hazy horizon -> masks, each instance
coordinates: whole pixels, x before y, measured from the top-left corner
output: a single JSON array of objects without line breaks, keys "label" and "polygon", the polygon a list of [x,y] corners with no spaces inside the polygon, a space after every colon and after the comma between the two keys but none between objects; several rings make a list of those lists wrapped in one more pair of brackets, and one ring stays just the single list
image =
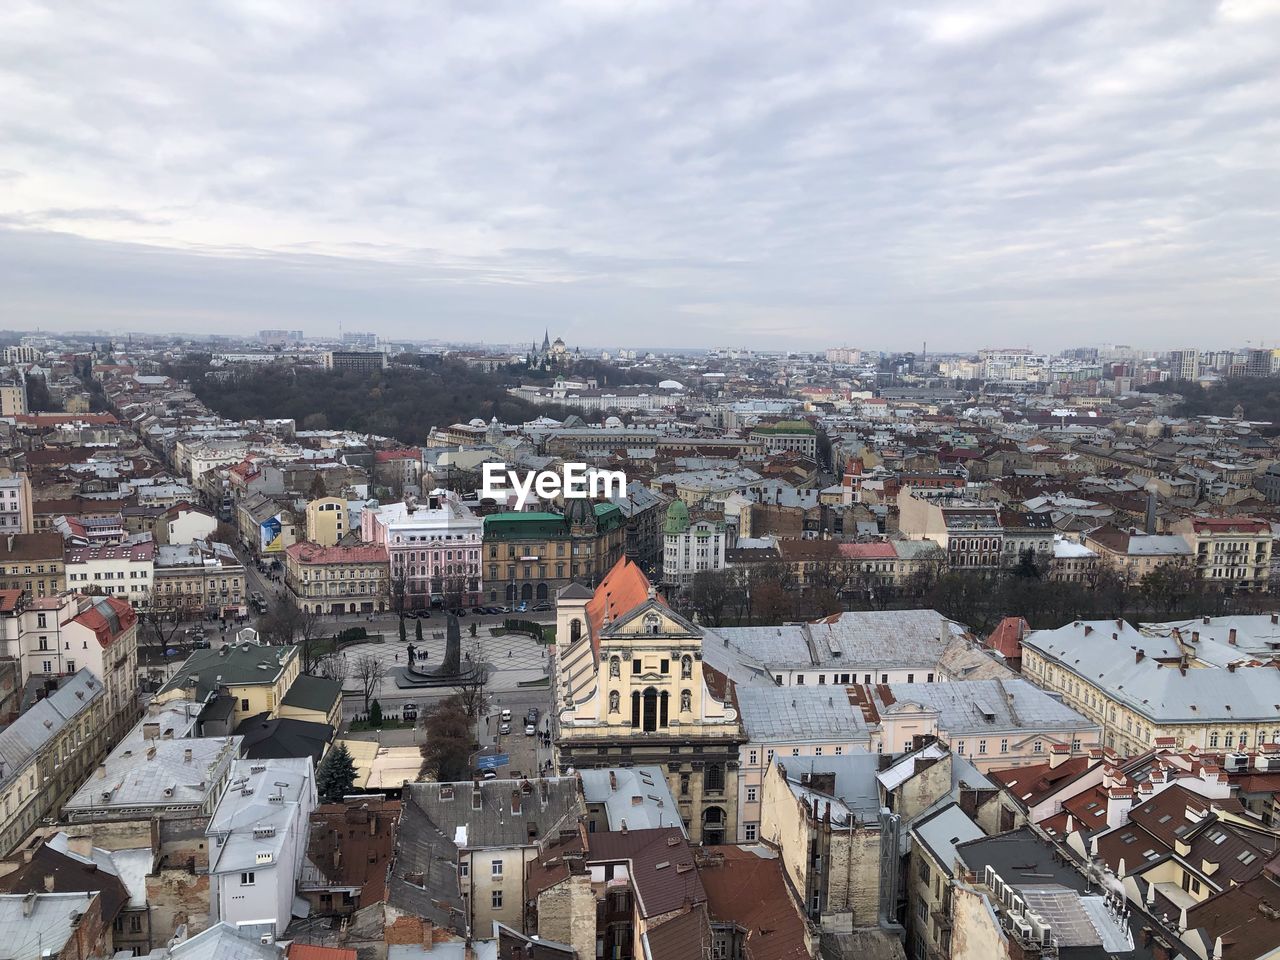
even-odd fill
[{"label": "hazy horizon", "polygon": [[367,330],[389,338],[525,344],[548,329],[571,345],[652,342],[678,348],[819,349],[838,346],[947,352],[1026,344],[1040,351],[1117,342],[1147,349],[1277,342],[1280,261],[1280,5],[1259,0],[1178,0],[1146,7],[1071,0],[880,4],[503,3],[405,8],[383,3],[326,7],[284,1],[203,8],[137,2],[117,9],[22,3],[0,9],[0,286],[0,328],[251,334],[262,328]]}]

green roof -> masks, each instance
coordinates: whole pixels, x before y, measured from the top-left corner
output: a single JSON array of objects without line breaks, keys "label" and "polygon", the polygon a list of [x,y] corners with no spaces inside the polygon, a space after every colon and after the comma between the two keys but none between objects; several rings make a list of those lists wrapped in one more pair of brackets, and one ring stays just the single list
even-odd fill
[{"label": "green roof", "polygon": [[283,705],[316,711],[328,715],[336,702],[341,698],[342,690],[341,684],[336,681],[301,673],[295,680],[281,701]]},{"label": "green roof", "polygon": [[223,685],[238,686],[274,683],[290,659],[297,655],[297,648],[289,646],[273,646],[245,643],[233,645],[229,644],[218,649],[197,650],[178,668],[173,676],[158,692],[163,693],[186,689],[190,684],[188,677],[195,677],[197,699],[202,699],[215,690],[219,676]]},{"label": "green roof", "polygon": [[782,421],[769,425],[763,425],[752,428],[751,432],[764,434],[787,433],[817,434],[815,428],[809,423],[802,421]]},{"label": "green roof", "polygon": [[[543,540],[570,539],[569,525],[563,515],[550,512],[503,512],[484,516],[484,537],[486,541],[519,540]],[[625,520],[621,510],[616,504],[608,502],[593,503],[593,511],[601,531],[609,531],[623,525]]]},{"label": "green roof", "polygon": [[688,509],[682,500],[674,499],[667,509],[664,524],[664,534],[681,534],[690,526],[690,519]]}]

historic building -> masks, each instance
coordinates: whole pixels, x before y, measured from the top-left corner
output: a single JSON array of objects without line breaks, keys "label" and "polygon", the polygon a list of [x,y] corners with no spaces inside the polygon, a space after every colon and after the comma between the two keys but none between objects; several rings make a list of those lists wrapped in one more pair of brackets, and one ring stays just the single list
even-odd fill
[{"label": "historic building", "polygon": [[576,583],[560,591],[557,600],[556,708],[552,722],[559,770],[592,768],[616,765],[656,765],[664,769],[682,821],[692,841],[719,844],[737,836],[737,789],[739,745],[745,742],[732,682],[702,661],[703,630],[672,611],[635,564],[622,558],[592,591]]},{"label": "historic building", "polygon": [[563,514],[547,512],[505,512],[484,517],[484,592],[490,602],[550,601],[558,590],[573,582],[597,584],[622,556],[626,537],[626,519],[618,506],[611,503],[594,503],[585,499],[568,499]]}]

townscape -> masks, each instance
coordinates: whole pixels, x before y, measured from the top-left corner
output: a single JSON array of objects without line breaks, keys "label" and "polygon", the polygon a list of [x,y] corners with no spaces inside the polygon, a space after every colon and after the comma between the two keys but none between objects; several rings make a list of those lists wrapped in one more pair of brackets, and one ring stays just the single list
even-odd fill
[{"label": "townscape", "polygon": [[[294,960],[906,958],[914,960],[1263,960],[1280,949],[1280,349],[1091,347],[1044,354],[1025,347],[952,352],[674,350],[570,345],[550,332],[507,346],[263,329],[257,336],[18,332],[4,335],[0,393],[0,906],[12,957]],[[626,482],[589,496],[484,490],[486,465],[520,476],[622,473]]]}]

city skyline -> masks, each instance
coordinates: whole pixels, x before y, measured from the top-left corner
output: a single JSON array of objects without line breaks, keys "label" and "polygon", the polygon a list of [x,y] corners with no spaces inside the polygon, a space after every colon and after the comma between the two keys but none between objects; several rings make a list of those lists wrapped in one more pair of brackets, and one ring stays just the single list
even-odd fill
[{"label": "city skyline", "polygon": [[377,5],[323,10],[291,4],[245,10],[54,11],[36,3],[0,12],[9,108],[0,120],[0,280],[7,292],[0,327],[248,334],[265,327],[371,330],[387,338],[520,342],[547,326],[575,345],[642,339],[676,348],[814,349],[844,344],[945,352],[1026,343],[1044,351],[1117,340],[1149,347],[1257,343],[1274,325],[1280,286],[1273,137],[1280,45],[1275,8],[1264,3],[1168,4],[1145,10],[1079,3],[898,5],[850,14],[846,9],[556,6],[399,12]]}]

